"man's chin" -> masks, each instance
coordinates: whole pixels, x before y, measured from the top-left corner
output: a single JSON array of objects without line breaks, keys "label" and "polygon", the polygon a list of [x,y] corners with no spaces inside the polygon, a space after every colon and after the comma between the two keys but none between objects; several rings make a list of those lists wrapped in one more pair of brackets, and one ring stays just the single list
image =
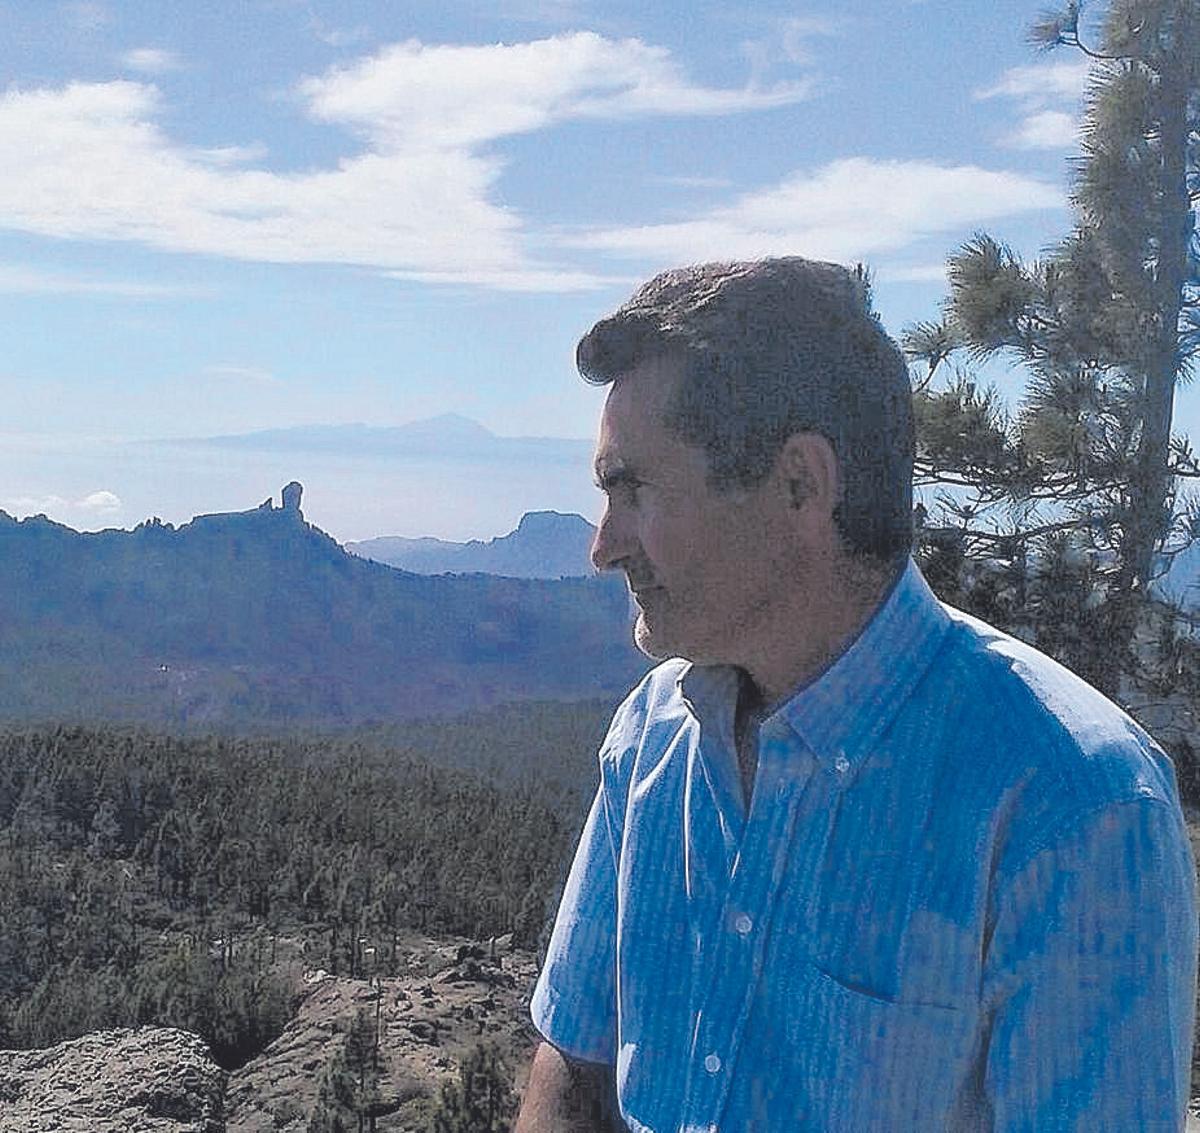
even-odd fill
[{"label": "man's chin", "polygon": [[634,642],[639,651],[651,659],[657,661],[662,660],[672,655],[672,651],[660,640],[660,636],[648,625],[644,613],[639,613],[634,628]]}]

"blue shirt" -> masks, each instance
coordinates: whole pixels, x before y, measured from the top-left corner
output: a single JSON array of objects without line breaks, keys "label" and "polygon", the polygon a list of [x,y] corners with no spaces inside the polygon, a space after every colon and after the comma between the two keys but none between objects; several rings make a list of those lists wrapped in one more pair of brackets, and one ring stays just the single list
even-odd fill
[{"label": "blue shirt", "polygon": [[633,1131],[701,1131],[1138,1131],[1181,1129],[1188,1091],[1195,997],[1197,933],[1195,873],[1169,760],[1128,717],[1084,682],[1035,650],[939,603],[911,562],[874,618],[837,662],[762,721],[750,812],[745,814],[733,747],[737,672],[667,661],[653,670],[618,710],[600,754],[601,783],[586,823],[532,1003],[533,1021],[546,1040],[576,1059],[613,1064],[622,1116]]}]

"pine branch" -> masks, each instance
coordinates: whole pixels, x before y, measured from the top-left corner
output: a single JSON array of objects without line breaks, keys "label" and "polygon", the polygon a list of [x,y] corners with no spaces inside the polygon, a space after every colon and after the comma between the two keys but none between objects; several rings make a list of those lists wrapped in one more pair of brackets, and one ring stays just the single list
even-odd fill
[{"label": "pine branch", "polygon": [[922,321],[908,326],[901,335],[901,347],[909,357],[927,363],[926,375],[914,386],[914,393],[921,393],[928,389],[938,369],[962,343],[960,337],[946,319],[939,322]]},{"label": "pine branch", "polygon": [[1082,6],[1079,0],[1071,0],[1063,10],[1046,10],[1027,30],[1027,39],[1036,48],[1042,50],[1052,50],[1060,46],[1073,47],[1092,59],[1106,61],[1116,59],[1120,56],[1107,54],[1089,47],[1079,36],[1079,18]]}]

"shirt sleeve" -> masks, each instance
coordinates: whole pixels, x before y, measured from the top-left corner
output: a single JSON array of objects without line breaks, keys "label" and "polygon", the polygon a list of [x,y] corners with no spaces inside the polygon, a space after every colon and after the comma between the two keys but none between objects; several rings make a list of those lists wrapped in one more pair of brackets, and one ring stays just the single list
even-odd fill
[{"label": "shirt sleeve", "polygon": [[1091,815],[1030,858],[997,895],[995,927],[985,960],[984,995],[992,1016],[984,1086],[996,1131],[1181,1131],[1189,1090],[1196,989],[1197,939],[1196,874],[1179,808],[1153,796],[1112,804]]},{"label": "shirt sleeve", "polygon": [[547,954],[531,1001],[532,1022],[545,1039],[571,1057],[586,1061],[613,1064],[616,1056],[616,855],[607,819],[604,787],[602,783],[589,812],[559,907]]}]

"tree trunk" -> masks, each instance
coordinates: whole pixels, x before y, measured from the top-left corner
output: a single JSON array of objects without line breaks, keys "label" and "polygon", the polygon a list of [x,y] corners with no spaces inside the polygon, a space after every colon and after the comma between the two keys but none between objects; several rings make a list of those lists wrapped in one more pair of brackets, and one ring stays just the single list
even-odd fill
[{"label": "tree trunk", "polygon": [[[1132,497],[1131,535],[1132,583],[1144,592],[1150,580],[1156,547],[1168,525],[1167,502],[1174,488],[1167,470],[1175,387],[1179,371],[1179,323],[1188,271],[1188,246],[1192,221],[1186,178],[1189,85],[1186,58],[1157,60],[1161,159],[1161,208],[1154,281],[1155,306],[1145,382],[1143,428],[1138,451]],[[1171,55],[1197,51],[1196,44],[1182,46],[1177,42],[1171,46]],[[1191,22],[1181,18],[1179,33]]]}]

